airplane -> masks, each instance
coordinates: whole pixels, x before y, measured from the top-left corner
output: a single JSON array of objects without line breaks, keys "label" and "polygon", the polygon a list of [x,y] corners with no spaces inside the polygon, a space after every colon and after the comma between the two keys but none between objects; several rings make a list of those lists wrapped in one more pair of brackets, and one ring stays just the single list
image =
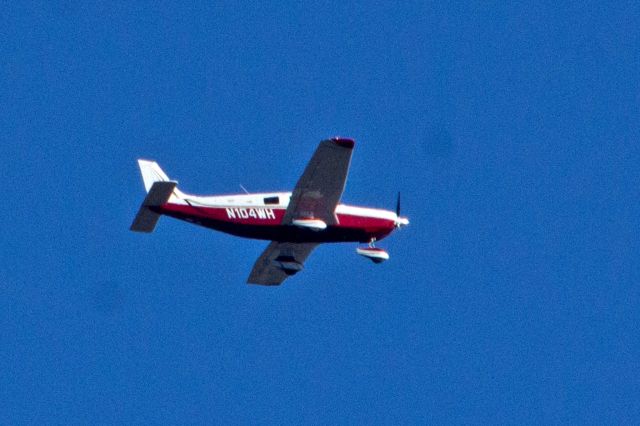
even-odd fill
[{"label": "airplane", "polygon": [[287,278],[301,271],[308,256],[319,244],[342,242],[369,243],[364,247],[356,247],[356,253],[378,263],[389,259],[388,253],[374,244],[397,229],[409,224],[409,219],[400,216],[400,193],[397,198],[396,211],[352,206],[340,203],[346,180],[355,142],[350,138],[336,137],[321,141],[292,192],[257,193],[233,195],[201,196],[185,194],[177,188],[177,181],[171,180],[156,162],[142,159],[138,161],[147,194],[130,228],[132,231],[148,233],[153,232],[161,214],[239,237],[271,241],[255,263],[247,282],[253,284],[272,286],[279,285]]}]

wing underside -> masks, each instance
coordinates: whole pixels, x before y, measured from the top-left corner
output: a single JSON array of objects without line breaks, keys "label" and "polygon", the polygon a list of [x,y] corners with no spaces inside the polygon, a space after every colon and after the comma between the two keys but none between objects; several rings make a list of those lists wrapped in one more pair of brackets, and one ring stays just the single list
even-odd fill
[{"label": "wing underside", "polygon": [[283,224],[291,224],[293,220],[301,218],[313,218],[322,220],[328,225],[337,224],[335,210],[344,190],[354,144],[352,140],[335,138],[330,140],[325,140],[321,142],[296,185],[283,220]]},{"label": "wing underside", "polygon": [[[354,144],[350,139],[335,138],[321,142],[297,183],[293,192],[282,222],[283,225],[291,225],[295,219],[317,219],[322,221],[327,225],[334,225],[338,223],[335,211],[344,190]],[[255,263],[252,271],[248,279],[248,283],[263,285],[279,285],[288,277],[302,270],[304,262],[318,243],[297,243],[272,241]]]},{"label": "wing underside", "polygon": [[255,263],[247,282],[250,284],[267,285],[279,285],[288,277],[298,272],[303,269],[303,263],[317,244],[313,243],[293,243],[272,241]]}]

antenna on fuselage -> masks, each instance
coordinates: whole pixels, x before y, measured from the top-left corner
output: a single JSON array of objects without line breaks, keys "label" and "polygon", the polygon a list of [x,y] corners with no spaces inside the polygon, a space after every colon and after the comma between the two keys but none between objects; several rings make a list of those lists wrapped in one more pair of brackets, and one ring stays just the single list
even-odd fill
[{"label": "antenna on fuselage", "polygon": [[249,194],[249,190],[248,192],[247,189],[241,184],[239,184],[240,188],[247,194]]}]

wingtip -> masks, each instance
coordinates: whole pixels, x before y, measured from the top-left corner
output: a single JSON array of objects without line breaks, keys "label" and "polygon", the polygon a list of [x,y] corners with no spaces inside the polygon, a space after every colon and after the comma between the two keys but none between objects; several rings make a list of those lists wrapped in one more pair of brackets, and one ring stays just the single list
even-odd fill
[{"label": "wingtip", "polygon": [[345,138],[337,136],[331,139],[334,143],[338,145],[349,149],[353,149],[355,142],[353,139],[349,138]]}]

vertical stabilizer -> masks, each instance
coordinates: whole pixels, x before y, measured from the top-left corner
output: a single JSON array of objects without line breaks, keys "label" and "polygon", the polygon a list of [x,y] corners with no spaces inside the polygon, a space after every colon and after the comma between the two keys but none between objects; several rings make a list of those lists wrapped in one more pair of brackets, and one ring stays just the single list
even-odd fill
[{"label": "vertical stabilizer", "polygon": [[[148,193],[155,182],[167,182],[171,181],[167,175],[155,161],[138,159],[138,163],[144,183],[145,189]],[[178,189],[174,188],[172,196],[180,199],[184,198],[184,194]]]},{"label": "vertical stabilizer", "polygon": [[169,181],[169,178],[155,161],[151,161],[139,159],[138,163],[143,179],[146,191],[149,192],[154,182],[163,181]]}]

